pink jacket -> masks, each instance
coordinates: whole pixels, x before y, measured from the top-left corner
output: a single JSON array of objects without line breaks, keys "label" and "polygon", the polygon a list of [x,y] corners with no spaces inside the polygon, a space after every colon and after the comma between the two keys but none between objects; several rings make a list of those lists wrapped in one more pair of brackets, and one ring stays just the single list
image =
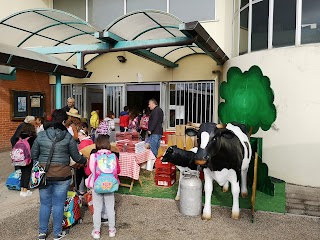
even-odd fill
[{"label": "pink jacket", "polygon": [[[85,169],[86,174],[90,176],[85,180],[85,183],[88,188],[93,188],[94,186],[94,182],[95,180],[92,173],[93,172],[95,171],[95,153],[94,153],[90,155],[90,158],[86,168]],[[120,183],[118,176],[119,172],[120,174],[120,170],[119,161],[117,157],[116,156],[117,168],[114,172],[113,171],[114,176],[118,181]],[[103,153],[110,154],[113,153],[109,150],[105,149],[102,149],[97,152],[98,153]],[[90,174],[87,174],[88,173]]]}]

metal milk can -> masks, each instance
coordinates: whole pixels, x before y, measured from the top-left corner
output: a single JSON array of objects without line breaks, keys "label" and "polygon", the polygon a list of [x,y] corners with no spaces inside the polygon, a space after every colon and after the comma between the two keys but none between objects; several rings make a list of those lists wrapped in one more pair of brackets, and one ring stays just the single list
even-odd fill
[{"label": "metal milk can", "polygon": [[196,216],[201,214],[202,208],[202,183],[199,177],[199,171],[195,170],[188,170],[181,173],[183,174],[183,178],[181,179],[180,186],[180,212],[185,215],[192,216]]}]

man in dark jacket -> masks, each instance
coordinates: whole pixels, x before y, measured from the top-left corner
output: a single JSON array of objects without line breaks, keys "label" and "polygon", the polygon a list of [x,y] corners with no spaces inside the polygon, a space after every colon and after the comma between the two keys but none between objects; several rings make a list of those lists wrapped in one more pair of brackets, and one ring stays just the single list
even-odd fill
[{"label": "man in dark jacket", "polygon": [[148,124],[148,130],[149,138],[150,148],[156,158],[158,154],[158,150],[160,146],[160,141],[162,137],[163,131],[162,125],[163,123],[163,112],[161,108],[158,105],[157,101],[154,99],[150,99],[149,101],[149,105],[148,105],[151,111]]},{"label": "man in dark jacket", "polygon": [[67,105],[62,108],[65,112],[69,112],[70,109],[73,108],[77,110],[78,110],[75,106],[75,99],[73,97],[69,97],[67,100]]}]

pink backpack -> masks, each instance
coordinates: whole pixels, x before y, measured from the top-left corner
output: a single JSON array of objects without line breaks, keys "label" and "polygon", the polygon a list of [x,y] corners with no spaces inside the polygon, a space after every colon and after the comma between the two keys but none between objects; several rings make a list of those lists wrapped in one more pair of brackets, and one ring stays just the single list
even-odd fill
[{"label": "pink backpack", "polygon": [[149,116],[144,115],[141,119],[140,122],[140,128],[143,130],[147,130],[148,128]]},{"label": "pink backpack", "polygon": [[13,166],[26,166],[30,164],[31,162],[31,154],[30,145],[28,141],[29,137],[28,137],[24,139],[20,138],[19,139],[14,146],[10,154],[12,161]]}]

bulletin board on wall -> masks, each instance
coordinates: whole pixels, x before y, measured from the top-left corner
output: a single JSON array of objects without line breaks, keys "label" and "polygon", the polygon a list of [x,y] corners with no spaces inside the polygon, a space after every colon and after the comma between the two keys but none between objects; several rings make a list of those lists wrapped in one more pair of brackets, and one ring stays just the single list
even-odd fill
[{"label": "bulletin board on wall", "polygon": [[35,92],[16,90],[11,90],[11,119],[14,121],[19,121],[24,120],[25,117],[29,115],[34,116],[44,116],[45,110],[45,94],[40,92]]}]

